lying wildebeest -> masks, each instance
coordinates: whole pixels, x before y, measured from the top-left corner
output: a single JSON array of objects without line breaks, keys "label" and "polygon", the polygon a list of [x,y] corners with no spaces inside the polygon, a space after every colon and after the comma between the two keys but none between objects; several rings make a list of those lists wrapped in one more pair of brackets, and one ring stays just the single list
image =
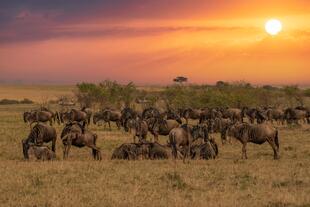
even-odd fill
[{"label": "lying wildebeest", "polygon": [[68,157],[71,145],[75,146],[80,148],[86,146],[92,149],[92,153],[95,160],[101,160],[101,155],[100,148],[96,147],[97,135],[95,134],[85,130],[81,124],[75,122],[73,123],[68,123],[63,130],[61,134],[61,138],[64,146],[64,159]]},{"label": "lying wildebeest", "polygon": [[142,159],[143,154],[147,154],[147,152],[143,152],[143,148],[141,147],[141,143],[125,143],[115,149],[112,154],[112,158],[110,159],[116,159],[131,160],[135,160]]},{"label": "lying wildebeest", "polygon": [[121,123],[121,112],[117,110],[113,109],[105,109],[102,111],[98,112],[94,114],[93,119],[93,123],[96,124],[100,121],[103,121],[108,123],[109,127],[110,131],[111,130],[111,126],[110,122],[116,122],[118,129],[120,129]]},{"label": "lying wildebeest", "polygon": [[[33,144],[30,144],[29,148],[28,153],[29,154],[34,154],[37,160],[41,160],[43,161],[48,160],[52,160],[56,159],[56,154],[47,146],[37,146]],[[32,150],[32,153],[31,152]]]},{"label": "lying wildebeest", "polygon": [[170,131],[175,128],[180,126],[180,124],[175,120],[165,120],[162,118],[161,117],[157,118],[153,117],[146,120],[148,127],[148,129],[154,137],[154,141],[158,141],[158,137],[159,135],[163,135],[165,136],[169,135]]},{"label": "lying wildebeest", "polygon": [[202,144],[194,145],[191,147],[191,158],[194,159],[204,159],[206,160],[211,159],[215,159],[218,155],[218,147],[214,139],[213,138],[211,139],[207,139],[205,143]]},{"label": "lying wildebeest", "polygon": [[278,159],[279,157],[279,145],[278,130],[272,126],[271,126],[267,124],[255,124],[241,123],[237,123],[228,127],[227,135],[235,138],[239,140],[242,144],[243,145],[242,150],[242,158],[246,158],[247,160],[246,146],[248,142],[251,142],[257,144],[262,144],[266,142],[267,141],[271,146],[274,152],[274,159]]},{"label": "lying wildebeest", "polygon": [[47,143],[51,141],[52,141],[52,150],[54,153],[56,148],[55,148],[57,136],[56,131],[53,127],[47,125],[42,123],[38,123],[32,128],[30,133],[28,136],[28,138],[22,140],[22,144],[24,157],[25,159],[29,159],[28,152],[30,145],[42,146],[44,144],[42,143]]},{"label": "lying wildebeest", "polygon": [[170,158],[172,154],[170,148],[166,146],[160,144],[156,142],[152,143],[153,142],[142,141],[144,142],[136,143],[129,143],[123,144],[115,149],[113,152],[111,160],[112,159],[120,159],[129,160],[148,159],[154,160],[161,159],[166,159]]},{"label": "lying wildebeest", "polygon": [[183,161],[185,160],[187,156],[190,156],[190,149],[192,144],[195,140],[199,138],[203,138],[205,140],[209,139],[208,138],[208,131],[206,126],[202,125],[197,125],[192,127],[185,124],[180,127],[172,129],[169,134],[169,146],[170,144],[175,159],[177,158],[178,152],[179,152],[184,155],[183,157]]}]

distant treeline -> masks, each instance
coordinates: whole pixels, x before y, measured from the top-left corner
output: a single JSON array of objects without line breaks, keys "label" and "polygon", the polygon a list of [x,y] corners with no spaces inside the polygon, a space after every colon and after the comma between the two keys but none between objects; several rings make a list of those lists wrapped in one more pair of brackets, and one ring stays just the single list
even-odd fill
[{"label": "distant treeline", "polygon": [[285,106],[307,105],[307,100],[310,96],[310,89],[300,89],[297,85],[281,87],[274,87],[269,85],[261,86],[254,86],[249,83],[243,82],[237,82],[231,83],[219,81],[214,85],[190,85],[176,84],[152,91],[149,87],[146,91],[142,87],[137,88],[133,83],[123,85],[113,81],[106,80],[98,84],[88,83],[83,83],[77,84],[77,90],[75,94],[79,103],[84,106],[91,106],[97,104],[104,106],[118,107],[126,105],[126,106],[130,106],[136,103],[144,104],[148,106],[153,106],[159,102],[166,104],[167,107],[180,108],[190,107],[194,108],[209,107],[238,107],[240,108],[244,106],[254,107],[259,106]]},{"label": "distant treeline", "polygon": [[17,104],[33,104],[34,102],[32,100],[25,98],[24,99],[20,101],[16,100],[8,99],[4,99],[0,100],[0,105],[4,105]]}]

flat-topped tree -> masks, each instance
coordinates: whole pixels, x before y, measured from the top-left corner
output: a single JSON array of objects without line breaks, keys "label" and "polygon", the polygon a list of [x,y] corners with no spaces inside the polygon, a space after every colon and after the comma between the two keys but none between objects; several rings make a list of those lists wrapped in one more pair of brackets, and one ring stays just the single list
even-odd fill
[{"label": "flat-topped tree", "polygon": [[177,83],[181,83],[181,84],[188,81],[188,78],[181,76],[179,76],[173,79],[173,81]]}]

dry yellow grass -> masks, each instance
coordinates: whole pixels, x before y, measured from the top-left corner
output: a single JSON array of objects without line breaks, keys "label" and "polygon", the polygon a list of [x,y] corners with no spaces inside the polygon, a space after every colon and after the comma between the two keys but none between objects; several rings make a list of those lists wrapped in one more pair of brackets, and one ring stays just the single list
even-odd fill
[{"label": "dry yellow grass", "polygon": [[64,95],[70,95],[74,94],[72,92],[74,88],[74,86],[60,86],[56,85],[52,86],[44,85],[0,85],[0,99],[5,99],[3,98],[10,99],[21,100],[25,98],[27,98],[37,103],[41,103],[44,101],[51,100],[55,100]]},{"label": "dry yellow grass", "polygon": [[[21,112],[37,105],[13,105],[0,107],[0,206],[7,206],[146,206],[280,206],[310,206],[310,131],[308,125],[301,128],[286,128],[280,127],[280,146],[281,160],[273,161],[273,153],[269,144],[260,145],[248,144],[248,160],[241,160],[241,146],[237,141],[230,145],[220,146],[219,159],[207,161],[191,161],[185,164],[181,161],[166,160],[160,161],[110,161],[111,151],[122,142],[131,142],[131,136],[114,128],[111,132],[92,125],[90,129],[96,132],[99,136],[98,143],[102,150],[104,158],[101,162],[91,160],[90,149],[85,148],[79,149],[73,147],[68,160],[62,161],[62,145],[59,139],[57,143],[57,160],[52,162],[22,161],[21,139],[26,137],[29,132],[29,126],[22,122]],[[56,125],[58,135],[61,130],[61,126]],[[165,143],[165,137],[161,137],[161,141]],[[219,144],[219,136],[215,137]]]}]

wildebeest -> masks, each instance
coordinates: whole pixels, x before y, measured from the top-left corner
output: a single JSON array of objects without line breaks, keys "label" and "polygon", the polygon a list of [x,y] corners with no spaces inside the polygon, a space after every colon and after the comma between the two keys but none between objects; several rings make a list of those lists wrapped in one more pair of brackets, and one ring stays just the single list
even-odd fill
[{"label": "wildebeest", "polygon": [[140,142],[143,140],[146,140],[148,132],[148,125],[146,121],[141,119],[140,117],[136,117],[138,118],[128,120],[127,122],[127,126],[133,134],[133,141],[135,144],[135,138],[138,137]]},{"label": "wildebeest", "polygon": [[153,117],[146,120],[147,124],[148,124],[148,128],[151,133],[154,137],[154,141],[158,141],[158,136],[161,135],[167,136],[173,128],[179,127],[180,125],[177,121],[173,120],[166,120],[160,117],[158,118]]},{"label": "wildebeest", "polygon": [[30,135],[29,133],[28,138],[22,140],[22,144],[24,157],[25,159],[29,159],[28,152],[30,145],[42,146],[44,144],[42,143],[47,143],[52,141],[52,151],[55,152],[56,148],[55,149],[56,144],[57,134],[56,135],[56,130],[52,127],[42,123],[37,123],[31,130]]},{"label": "wildebeest", "polygon": [[243,145],[242,150],[242,158],[246,158],[247,160],[246,146],[248,142],[251,142],[257,144],[262,144],[266,142],[267,141],[271,146],[274,152],[274,159],[278,159],[279,157],[279,145],[278,130],[272,126],[267,124],[255,124],[241,123],[237,123],[232,125],[228,128],[227,134],[239,140],[242,144]]},{"label": "wildebeest", "polygon": [[92,113],[90,109],[84,107],[84,108],[81,109],[83,110],[71,109],[71,110],[68,115],[69,117],[69,121],[74,122],[74,121],[81,122],[85,122],[88,126],[90,123]]},{"label": "wildebeest", "polygon": [[205,140],[209,139],[208,138],[208,132],[206,126],[202,125],[197,125],[192,127],[185,124],[180,127],[172,129],[169,134],[169,143],[171,147],[175,160],[177,157],[178,152],[179,152],[184,155],[182,160],[185,160],[187,156],[191,155],[190,154],[190,149],[193,142],[194,141],[199,138],[203,138]]},{"label": "wildebeest", "polygon": [[[227,140],[226,132],[228,127],[233,123],[229,118],[216,118],[213,120],[209,120],[208,123],[208,131],[212,133],[213,132],[222,134],[221,135],[221,140],[222,144],[225,144]],[[228,141],[231,143],[231,142],[230,138]]]},{"label": "wildebeest", "polygon": [[53,121],[53,116],[50,112],[44,111],[32,111],[30,112],[24,112],[23,117],[24,122],[27,123],[27,121],[30,125],[30,127],[31,127],[33,123],[38,122],[49,122],[52,127]]},{"label": "wildebeest", "polygon": [[72,123],[70,123],[66,125],[61,134],[61,138],[64,146],[64,159],[68,157],[71,145],[75,146],[80,148],[86,146],[92,149],[92,154],[94,159],[99,160],[101,160],[101,153],[100,148],[96,147],[97,135],[91,132],[84,129],[82,125],[76,122]]},{"label": "wildebeest", "polygon": [[[52,160],[56,159],[56,154],[47,146],[37,146],[33,144],[30,144],[28,152],[28,154],[34,154],[37,160],[41,160],[43,161],[48,160]],[[32,152],[32,153],[30,152],[31,150]]]},{"label": "wildebeest", "polygon": [[36,110],[25,112],[23,114],[23,119],[25,123],[30,123],[30,128],[34,122],[49,122],[52,127],[53,122],[55,122],[57,121],[59,125],[60,123],[59,115],[56,111],[55,113],[45,107],[41,107],[40,110]]},{"label": "wildebeest", "polygon": [[143,144],[139,143],[126,143],[124,144],[123,144],[118,147],[113,151],[111,159],[116,159],[131,160],[135,160],[142,159],[143,154],[147,154],[149,152],[143,152],[143,148],[140,146]]},{"label": "wildebeest", "polygon": [[112,154],[112,158],[110,159],[121,159],[128,160],[149,159],[154,160],[161,159],[166,159],[170,158],[172,154],[171,152],[171,148],[168,147],[160,144],[156,142],[152,143],[153,142],[142,141],[144,142],[136,143],[126,143],[121,145],[114,150]]},{"label": "wildebeest", "polygon": [[309,125],[310,123],[310,107],[300,106],[298,106],[294,109],[305,111],[306,113],[306,119]]},{"label": "wildebeest", "polygon": [[298,109],[291,108],[287,108],[284,112],[284,119],[288,122],[286,123],[291,124],[293,123],[298,124],[299,120],[302,120],[305,124],[307,117],[307,111]]},{"label": "wildebeest", "polygon": [[194,145],[191,147],[190,156],[191,154],[191,159],[204,159],[206,160],[211,159],[215,159],[218,155],[218,148],[217,144],[213,138],[211,139],[207,139],[205,143]]},{"label": "wildebeest", "polygon": [[148,107],[150,108],[145,108],[147,109],[143,110],[142,115],[142,119],[147,120],[145,119],[153,118],[157,118],[161,117],[161,114],[158,109],[157,109],[153,107]]},{"label": "wildebeest", "polygon": [[171,109],[169,109],[163,114],[162,114],[165,119],[170,120],[175,120],[180,124],[182,124],[182,122],[181,118],[178,114],[178,113]]},{"label": "wildebeest", "polygon": [[271,109],[267,109],[266,113],[268,121],[270,121],[272,124],[274,120],[278,123],[282,123],[283,125],[284,119],[284,111],[282,109],[276,108],[269,108]]},{"label": "wildebeest", "polygon": [[128,107],[125,107],[121,112],[121,124],[123,128],[124,126],[124,129],[127,133],[129,130],[127,121],[135,119],[139,116],[137,112],[132,109]]},{"label": "wildebeest", "polygon": [[222,112],[223,118],[229,118],[234,122],[238,122],[236,121],[242,122],[242,113],[241,109],[235,108],[225,108],[227,109],[222,109]]},{"label": "wildebeest", "polygon": [[250,123],[254,124],[255,120],[257,117],[257,109],[255,108],[243,107],[241,112],[242,114],[242,119],[247,117],[249,119]]},{"label": "wildebeest", "polygon": [[196,120],[200,120],[202,112],[204,112],[200,109],[196,109],[189,108],[185,109],[184,109],[182,117],[186,120],[186,124],[188,124],[188,120],[191,119]]},{"label": "wildebeest", "polygon": [[117,110],[113,109],[105,109],[102,111],[98,112],[94,114],[93,119],[93,123],[96,124],[100,121],[103,121],[108,123],[109,127],[110,131],[111,130],[111,126],[110,121],[115,122],[118,128],[119,129],[120,129],[121,123],[121,112]]}]

